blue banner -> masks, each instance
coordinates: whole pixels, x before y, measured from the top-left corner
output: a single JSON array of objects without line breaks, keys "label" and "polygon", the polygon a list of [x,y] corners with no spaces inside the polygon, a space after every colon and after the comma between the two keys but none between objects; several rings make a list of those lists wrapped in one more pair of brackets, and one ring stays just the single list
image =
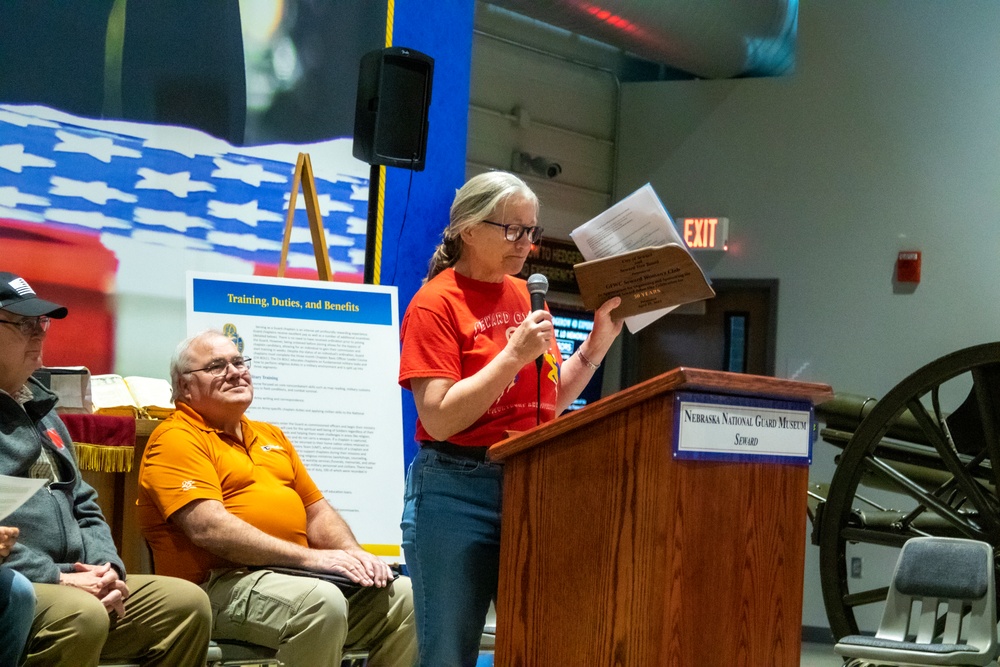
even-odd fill
[{"label": "blue banner", "polygon": [[193,312],[203,312],[264,317],[285,318],[391,326],[393,322],[391,294],[328,288],[320,288],[211,280],[195,278],[193,282]]}]

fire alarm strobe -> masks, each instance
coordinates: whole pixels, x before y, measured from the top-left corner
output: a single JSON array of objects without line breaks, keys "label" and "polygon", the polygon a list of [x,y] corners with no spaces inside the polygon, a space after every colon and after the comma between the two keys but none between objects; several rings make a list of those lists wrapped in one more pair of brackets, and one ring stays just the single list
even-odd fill
[{"label": "fire alarm strobe", "polygon": [[921,276],[921,251],[902,251],[898,253],[896,265],[896,271],[897,281],[903,283],[919,283]]}]

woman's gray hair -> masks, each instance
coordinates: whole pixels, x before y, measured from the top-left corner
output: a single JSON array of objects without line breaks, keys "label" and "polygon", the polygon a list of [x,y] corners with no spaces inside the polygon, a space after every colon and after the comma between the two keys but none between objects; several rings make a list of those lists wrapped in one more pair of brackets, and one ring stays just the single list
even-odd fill
[{"label": "woman's gray hair", "polygon": [[191,362],[190,349],[195,341],[210,335],[228,338],[220,329],[207,329],[182,341],[177,346],[171,358],[169,367],[171,388],[172,392],[171,400],[176,402],[182,389],[181,381]]},{"label": "woman's gray hair", "polygon": [[533,202],[538,208],[538,199],[534,192],[519,178],[511,173],[500,171],[490,171],[472,177],[458,190],[451,207],[449,224],[442,234],[442,240],[435,250],[429,263],[429,269],[425,282],[431,279],[444,269],[454,265],[461,256],[463,245],[461,234],[463,230],[488,218],[514,197]]}]

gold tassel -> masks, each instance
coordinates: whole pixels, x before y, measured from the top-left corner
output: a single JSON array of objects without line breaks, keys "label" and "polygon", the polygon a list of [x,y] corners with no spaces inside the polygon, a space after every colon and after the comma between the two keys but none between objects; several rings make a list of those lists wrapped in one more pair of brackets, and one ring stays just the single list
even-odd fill
[{"label": "gold tassel", "polygon": [[119,473],[131,471],[134,455],[134,446],[108,446],[76,442],[75,447],[79,468],[86,471]]}]

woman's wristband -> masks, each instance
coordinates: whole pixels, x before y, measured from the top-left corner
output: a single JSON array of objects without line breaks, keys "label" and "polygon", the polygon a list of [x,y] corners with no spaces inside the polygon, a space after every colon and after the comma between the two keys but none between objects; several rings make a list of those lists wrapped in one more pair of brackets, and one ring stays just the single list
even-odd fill
[{"label": "woman's wristband", "polygon": [[582,351],[582,347],[576,350],[576,354],[580,357],[581,361],[592,370],[595,371],[600,367],[600,363],[596,364],[587,358]]}]

